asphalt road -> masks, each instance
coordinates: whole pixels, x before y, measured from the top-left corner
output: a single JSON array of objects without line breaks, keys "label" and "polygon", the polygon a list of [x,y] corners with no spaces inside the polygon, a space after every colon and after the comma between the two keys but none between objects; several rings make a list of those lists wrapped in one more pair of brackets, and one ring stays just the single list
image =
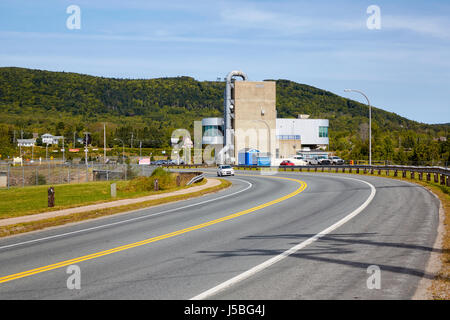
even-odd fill
[{"label": "asphalt road", "polygon": [[[248,173],[228,178],[234,182],[231,188],[211,195],[114,216],[22,235],[0,239],[0,299],[188,299],[195,298],[218,299],[409,299],[413,296],[422,277],[430,277],[424,270],[436,236],[439,203],[428,191],[414,184],[383,178],[337,174],[303,173],[279,173],[275,177]],[[68,278],[67,267],[77,265],[80,271],[81,288],[69,290],[67,284]],[[368,266],[379,266],[381,289],[369,289],[367,283],[369,277]]]}]

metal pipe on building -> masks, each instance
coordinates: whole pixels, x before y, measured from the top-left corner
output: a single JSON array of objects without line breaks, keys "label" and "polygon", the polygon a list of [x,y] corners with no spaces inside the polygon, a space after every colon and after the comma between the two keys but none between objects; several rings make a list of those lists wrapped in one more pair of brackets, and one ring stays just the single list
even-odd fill
[{"label": "metal pipe on building", "polygon": [[224,163],[231,163],[231,157],[234,157],[234,142],[232,138],[233,133],[233,129],[231,123],[231,118],[232,108],[234,108],[232,101],[231,91],[233,86],[232,82],[232,78],[237,77],[242,77],[243,81],[247,81],[248,79],[247,75],[241,71],[231,71],[226,78],[226,86],[224,96],[224,149],[225,155]]}]

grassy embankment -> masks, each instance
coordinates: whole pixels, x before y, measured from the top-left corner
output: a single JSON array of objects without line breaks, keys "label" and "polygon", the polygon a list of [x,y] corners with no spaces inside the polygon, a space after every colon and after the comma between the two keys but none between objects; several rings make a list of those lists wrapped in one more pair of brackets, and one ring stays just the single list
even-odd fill
[{"label": "grassy embankment", "polygon": [[[177,173],[169,173],[162,170],[156,170],[151,177],[141,177],[128,181],[117,181],[117,197],[111,199],[110,188],[111,182],[96,182],[79,184],[61,185],[55,186],[55,208],[47,208],[47,186],[41,186],[21,188],[15,188],[0,190],[0,219],[15,217],[94,204],[123,199],[134,198],[157,194],[161,194],[178,190],[191,188],[185,184],[192,178],[188,175],[181,176],[181,186],[177,187],[176,180]],[[231,185],[229,181],[221,180],[220,185],[195,192],[166,197],[134,204],[79,213],[71,214],[54,218],[0,227],[0,237],[64,224],[112,214],[185,199],[200,196],[204,194],[218,191]],[[160,191],[153,191],[153,179],[158,179]],[[194,184],[196,186],[206,183],[204,181]]]}]

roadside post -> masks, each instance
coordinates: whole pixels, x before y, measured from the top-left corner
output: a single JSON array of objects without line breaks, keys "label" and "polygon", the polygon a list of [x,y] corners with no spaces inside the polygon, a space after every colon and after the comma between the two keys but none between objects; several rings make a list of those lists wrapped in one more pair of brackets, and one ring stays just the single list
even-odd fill
[{"label": "roadside post", "polygon": [[114,198],[117,196],[117,190],[116,183],[112,183],[110,187],[111,188],[110,193],[111,191],[111,197]]},{"label": "roadside post", "polygon": [[49,189],[48,187],[48,207],[54,207],[55,201],[55,194],[54,187],[50,187]]}]

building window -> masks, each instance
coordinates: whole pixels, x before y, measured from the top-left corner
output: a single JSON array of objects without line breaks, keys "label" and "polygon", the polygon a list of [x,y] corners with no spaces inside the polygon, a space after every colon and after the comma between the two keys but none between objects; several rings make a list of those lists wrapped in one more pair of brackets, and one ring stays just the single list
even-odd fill
[{"label": "building window", "polygon": [[299,140],[301,139],[300,135],[277,135],[277,139],[280,140]]},{"label": "building window", "polygon": [[217,126],[204,126],[203,128],[204,132],[204,136],[207,137],[213,137],[222,136],[223,134],[221,128]]},{"label": "building window", "polygon": [[328,138],[328,127],[323,126],[319,126],[319,137],[322,138]]}]

